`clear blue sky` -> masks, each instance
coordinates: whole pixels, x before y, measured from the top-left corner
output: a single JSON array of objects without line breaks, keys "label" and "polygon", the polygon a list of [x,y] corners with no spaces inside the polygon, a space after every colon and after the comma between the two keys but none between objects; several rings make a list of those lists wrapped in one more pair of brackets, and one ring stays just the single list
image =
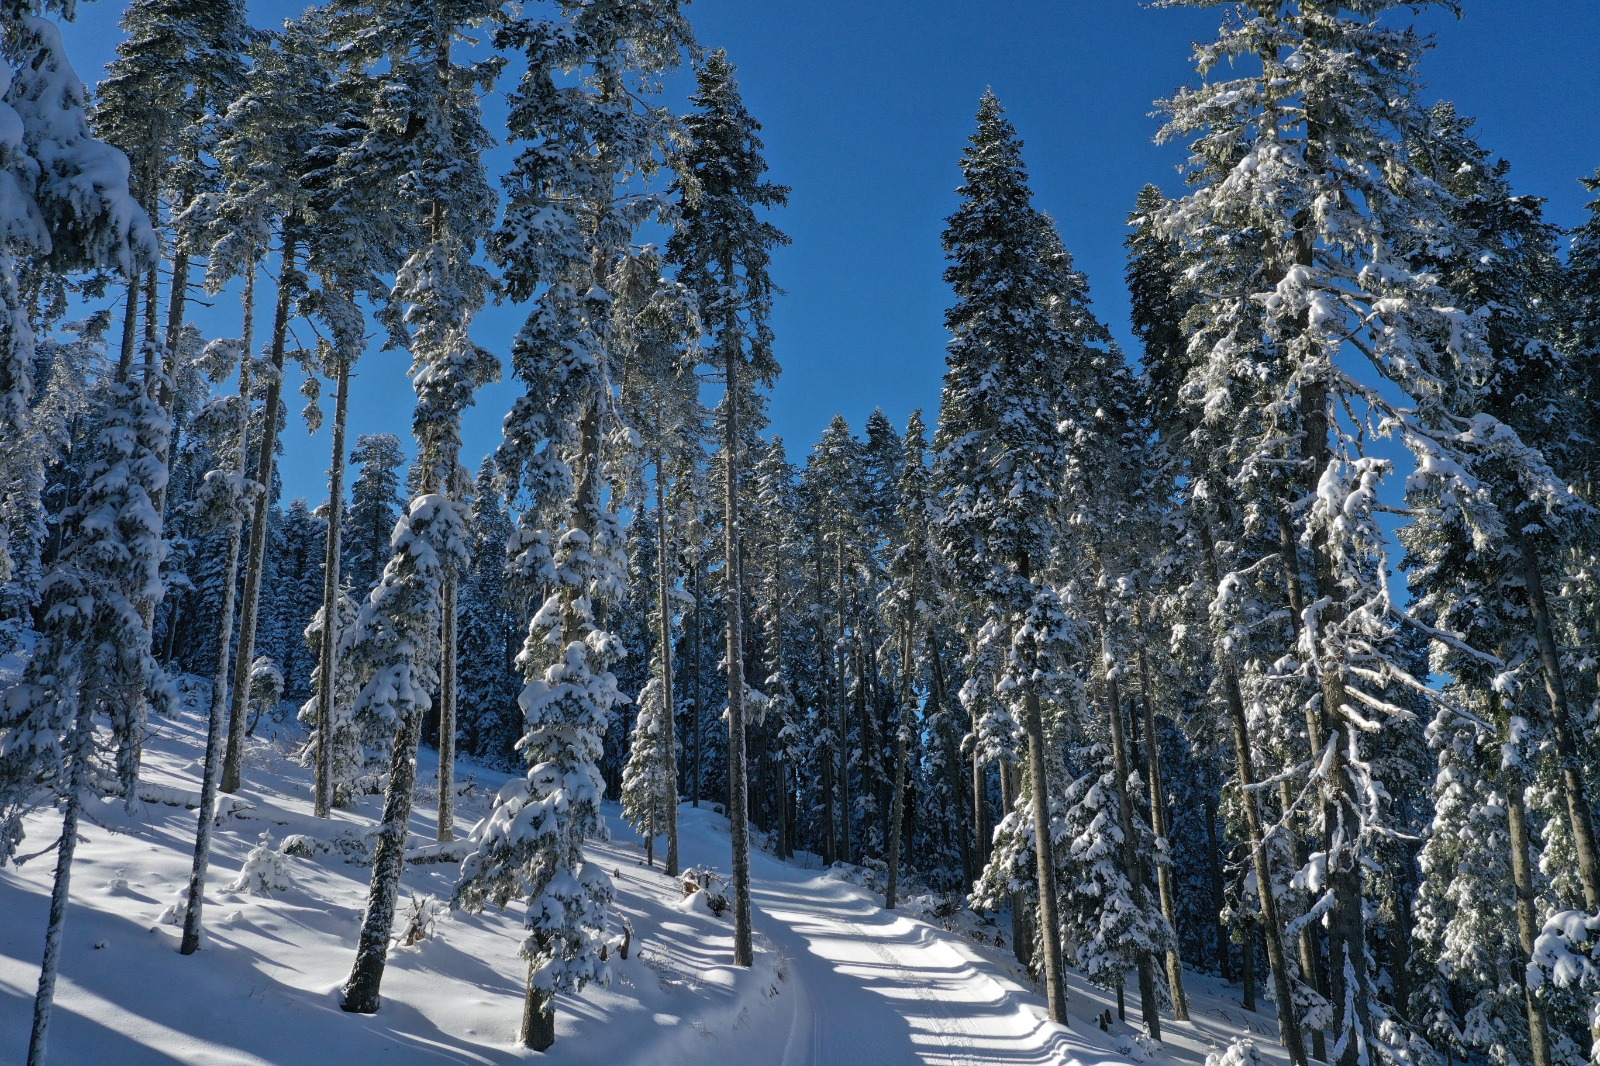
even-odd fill
[{"label": "clear blue sky", "polygon": [[[1098,313],[1131,349],[1122,281],[1124,222],[1138,188],[1152,181],[1175,193],[1182,147],[1154,145],[1153,101],[1194,79],[1189,42],[1211,36],[1222,10],[1150,10],[1133,0],[696,0],[687,8],[703,44],[729,50],[751,111],[762,121],[773,178],[794,187],[790,207],[774,219],[794,240],[777,257],[773,273],[784,290],[773,319],[783,371],[771,407],[775,428],[798,461],[838,411],[858,430],[876,405],[901,425],[915,406],[935,413],[943,365],[942,219],[954,209],[959,159],[984,87],[995,89],[1023,137],[1038,205],[1052,213],[1091,284]],[[1441,8],[1423,10],[1415,23],[1439,42],[1423,65],[1426,100],[1448,99],[1479,120],[1480,141],[1511,161],[1517,190],[1546,197],[1552,222],[1574,225],[1587,198],[1577,179],[1600,166],[1600,9],[1594,0],[1467,0],[1461,21]],[[387,429],[408,437],[410,398],[405,356],[386,352],[365,358],[352,402],[353,433]],[[66,39],[80,76],[92,85],[118,39],[119,0],[83,3]],[[283,470],[289,494],[320,497],[329,444],[291,421]],[[492,448],[515,385],[509,382],[486,391],[469,417],[463,460],[473,466]],[[503,353],[523,315],[513,307],[486,311],[475,331],[480,343]],[[300,5],[253,0],[258,25],[295,13]]]}]

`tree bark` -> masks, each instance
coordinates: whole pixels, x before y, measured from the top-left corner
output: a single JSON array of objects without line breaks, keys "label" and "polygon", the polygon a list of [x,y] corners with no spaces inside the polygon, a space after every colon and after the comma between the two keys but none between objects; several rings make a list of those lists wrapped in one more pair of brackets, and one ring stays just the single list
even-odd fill
[{"label": "tree bark", "polygon": [[[1152,697],[1147,649],[1141,639],[1138,656],[1142,708],[1146,739],[1146,767],[1149,785],[1153,831],[1164,847],[1168,837],[1168,822],[1158,735]],[[1156,866],[1157,886],[1162,914],[1174,936],[1174,948],[1166,953],[1166,971],[1173,1002],[1173,1016],[1176,1021],[1189,1021],[1188,1005],[1183,983],[1181,954],[1176,941],[1177,923],[1175,902],[1170,865],[1162,862]]]},{"label": "tree bark", "polygon": [[668,803],[666,807],[666,821],[667,849],[665,859],[665,873],[671,878],[679,875],[677,747],[673,687],[674,662],[672,640],[669,562],[671,549],[665,505],[665,477],[661,452],[658,448],[655,458],[656,479],[658,608],[657,631],[665,712],[664,719]]},{"label": "tree bark", "polygon": [[[69,903],[71,868],[79,835],[78,825],[84,791],[90,787],[90,761],[94,718],[92,702],[80,700],[74,718],[72,743],[67,770],[67,789],[51,898],[44,951],[34,1005],[27,1066],[44,1066],[65,922]],[[81,687],[81,675],[71,687],[76,693]]]},{"label": "tree bark", "polygon": [[1519,531],[1512,536],[1521,558],[1524,580],[1527,591],[1557,754],[1586,909],[1600,909],[1600,859],[1597,848],[1592,804],[1585,779],[1583,758],[1577,738],[1573,733],[1572,720],[1559,651],[1554,638],[1554,627],[1543,584],[1537,552]]},{"label": "tree bark", "polygon": [[[729,732],[728,764],[734,900],[734,964],[741,967],[753,966],[751,917],[744,705],[744,661],[738,497],[739,371],[743,356],[732,322],[728,322],[724,341],[725,399],[724,480],[725,612],[727,629],[728,710]],[[731,264],[724,263],[724,274],[731,275]]]},{"label": "tree bark", "polygon": [[330,817],[332,802],[333,702],[337,669],[337,607],[340,590],[340,542],[345,462],[345,445],[350,369],[350,359],[340,358],[338,362],[331,464],[329,470],[328,530],[325,544],[323,606],[323,624],[319,642],[318,731],[316,766],[314,816]]},{"label": "tree bark", "polygon": [[251,667],[257,630],[259,599],[268,535],[269,499],[275,462],[288,324],[291,306],[291,281],[295,269],[296,239],[292,236],[285,236],[271,345],[272,379],[268,382],[262,434],[254,478],[261,487],[254,510],[246,564],[237,659],[234,665],[233,698],[230,704],[227,742],[220,788],[224,792],[235,793],[242,785],[242,747],[251,688]]},{"label": "tree bark", "polygon": [[[1248,844],[1257,881],[1262,928],[1277,999],[1280,1036],[1293,1066],[1306,1066],[1307,1058],[1298,1017],[1294,1007],[1293,990],[1283,943],[1283,927],[1279,919],[1276,900],[1272,889],[1274,882],[1266,849],[1255,785],[1256,781],[1248,723],[1237,675],[1230,652],[1219,643],[1215,652],[1233,732],[1236,768],[1246,822]],[[1199,529],[1204,550],[1207,575],[1213,589],[1220,586],[1220,578],[1214,542],[1208,526],[1202,522]],[[1245,960],[1247,975],[1253,970],[1254,946],[1252,937],[1247,938]]]},{"label": "tree bark", "polygon": [[[884,907],[891,910],[895,908],[900,864],[907,773],[909,739],[914,711],[912,704],[913,653],[912,624],[909,617],[904,623],[901,644],[901,670],[899,700],[900,721],[896,737],[896,749],[888,840],[887,881]],[[916,588],[913,582],[908,613],[915,610]]]},{"label": "tree bark", "polygon": [[[188,956],[200,948],[204,889],[207,876],[214,812],[222,760],[226,705],[228,701],[233,620],[237,589],[237,574],[242,536],[242,516],[236,509],[230,516],[221,610],[221,629],[218,635],[218,656],[208,717],[207,745],[202,774],[202,785],[195,848],[180,952]],[[255,271],[253,264],[246,274],[243,301],[243,349],[239,374],[240,409],[237,424],[237,472],[241,477],[248,462],[248,447],[254,311]]]},{"label": "tree bark", "polygon": [[[1113,665],[1108,617],[1104,604],[1101,600],[1098,604],[1104,684],[1107,698],[1107,716],[1110,727],[1115,788],[1118,796],[1119,822],[1123,837],[1123,870],[1131,889],[1136,891],[1145,881],[1134,825],[1133,802],[1129,787],[1130,763],[1127,740],[1125,735],[1119,683]],[[1153,1040],[1161,1041],[1159,1010],[1152,963],[1149,952],[1138,952],[1135,961],[1141,999],[1141,1016]],[[1041,823],[1039,833],[1043,833],[1045,823]]]}]

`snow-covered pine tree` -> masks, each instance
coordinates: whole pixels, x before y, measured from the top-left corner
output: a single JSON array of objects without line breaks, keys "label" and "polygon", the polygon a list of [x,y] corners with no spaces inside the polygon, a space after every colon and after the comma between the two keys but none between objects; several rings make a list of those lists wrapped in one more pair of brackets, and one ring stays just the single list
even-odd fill
[{"label": "snow-covered pine tree", "polygon": [[[661,690],[657,697],[666,711],[658,726],[660,747],[667,755],[660,771],[662,795],[672,797],[661,810],[658,831],[667,837],[664,871],[670,878],[679,875],[677,812],[678,784],[672,622],[675,611],[672,605],[682,554],[676,546],[687,516],[677,512],[680,495],[672,490],[677,479],[698,460],[706,417],[699,397],[700,383],[688,351],[698,343],[699,320],[692,295],[682,286],[663,279],[661,259],[652,248],[623,260],[613,278],[612,338],[625,373],[619,400],[625,421],[639,432],[640,457],[649,461],[652,474],[634,479],[640,520],[650,520],[654,567],[653,611],[649,611],[655,651],[645,658]],[[647,492],[653,496],[653,505],[642,498]]]},{"label": "snow-covered pine tree", "polygon": [[[161,672],[152,660],[143,602],[159,597],[162,541],[147,489],[162,483],[152,459],[165,444],[166,420],[137,384],[125,381],[114,390],[82,495],[68,516],[62,554],[39,588],[41,636],[22,678],[0,693],[0,861],[12,857],[21,839],[21,817],[43,794],[63,801],[64,815],[28,1057],[29,1066],[43,1066],[81,805],[93,783],[94,715],[141,704],[161,688]],[[85,113],[85,93],[64,52],[59,30],[43,11],[72,12],[70,3],[11,7],[0,16],[0,180],[5,190],[0,219],[0,411],[0,548],[0,580],[11,581],[16,571],[11,535],[43,537],[39,505],[45,449],[31,447],[34,337],[18,280],[22,267],[58,272],[115,267],[128,279],[157,253],[153,231],[129,192],[127,158],[90,135]]]},{"label": "snow-covered pine tree", "polygon": [[352,482],[350,506],[345,511],[344,531],[341,536],[342,558],[341,569],[358,595],[363,598],[377,582],[389,555],[389,537],[401,512],[399,471],[406,461],[397,436],[385,433],[359,434],[349,459],[359,470]]},{"label": "snow-covered pine tree", "polygon": [[357,1013],[375,1013],[392,929],[415,783],[415,759],[424,717],[437,692],[441,712],[439,835],[452,838],[457,576],[466,565],[466,515],[459,493],[461,418],[477,387],[499,376],[499,360],[472,341],[468,329],[490,288],[489,274],[472,259],[493,218],[494,203],[481,156],[490,139],[481,122],[477,95],[491,85],[501,66],[498,61],[459,62],[451,54],[456,41],[498,22],[501,8],[492,0],[417,3],[413,0],[345,0],[334,7],[331,28],[347,60],[385,74],[374,82],[373,116],[361,139],[362,151],[381,158],[406,201],[427,210],[426,224],[398,271],[389,297],[412,354],[419,491],[392,536],[390,561],[358,619],[351,650],[364,682],[358,704],[383,717],[394,717],[395,739],[369,894],[354,966],[342,989],[341,1009]]},{"label": "snow-covered pine tree", "polygon": [[887,859],[888,871],[884,908],[894,909],[901,861],[909,767],[913,760],[921,762],[913,748],[924,730],[918,719],[915,682],[928,655],[937,655],[937,649],[925,647],[935,624],[933,606],[940,598],[935,583],[939,562],[932,538],[932,489],[927,460],[927,434],[920,409],[911,414],[901,446],[903,451],[893,484],[884,495],[897,505],[889,548],[888,583],[878,604],[891,640],[897,640],[899,681],[896,704],[895,750]]},{"label": "snow-covered pine tree", "polygon": [[[301,757],[320,775],[325,762],[327,775],[327,801],[330,807],[347,808],[355,799],[357,778],[367,767],[362,734],[353,713],[359,686],[355,671],[339,652],[327,659],[326,607],[320,607],[302,634],[307,645],[320,658],[312,677],[312,696],[301,705],[298,718],[309,730],[307,746]],[[341,588],[334,605],[333,638],[346,645],[358,617],[359,607],[347,587]],[[335,675],[324,680],[324,664],[332,662]]]},{"label": "snow-covered pine tree", "polygon": [[662,207],[658,197],[638,195],[635,183],[657,168],[673,123],[654,102],[659,76],[677,64],[693,39],[676,0],[597,5],[561,0],[559,19],[514,19],[496,34],[498,45],[523,50],[528,68],[511,99],[510,136],[524,145],[507,183],[507,213],[489,245],[511,298],[534,305],[513,346],[512,364],[525,389],[508,416],[498,459],[510,490],[527,503],[511,549],[513,574],[525,589],[547,589],[518,660],[527,682],[520,699],[527,730],[520,744],[529,774],[503,789],[495,811],[473,831],[476,850],[464,863],[455,903],[472,909],[504,905],[515,895],[528,895],[528,934],[521,949],[529,967],[520,1039],[540,1051],[554,1042],[553,994],[610,978],[603,956],[611,886],[606,874],[583,859],[582,842],[605,833],[598,806],[604,789],[597,768],[610,710],[622,697],[608,668],[622,649],[602,614],[624,591],[623,536],[611,502],[626,490],[618,476],[631,473],[632,434],[617,424],[613,383],[623,379],[611,333],[611,283],[640,223]]},{"label": "snow-covered pine tree", "polygon": [[788,189],[767,180],[759,124],[745,107],[725,52],[717,49],[697,65],[693,110],[683,121],[688,143],[672,158],[680,201],[677,225],[667,244],[667,260],[676,266],[678,279],[697,297],[708,346],[700,356],[721,378],[725,391],[716,415],[721,430],[724,546],[723,590],[728,678],[729,761],[735,965],[752,965],[749,889],[744,647],[739,499],[743,419],[760,410],[754,395],[759,387],[770,388],[778,374],[768,322],[774,290],[769,273],[772,250],[789,240],[759,213],[786,204]]},{"label": "snow-covered pine tree", "polygon": [[813,513],[814,595],[813,608],[819,629],[818,648],[824,652],[825,726],[817,738],[823,750],[833,756],[824,771],[823,815],[825,826],[822,857],[826,861],[854,862],[857,857],[854,845],[855,808],[851,778],[854,762],[851,724],[850,603],[856,587],[862,541],[863,484],[861,479],[860,446],[842,415],[835,414],[808,459],[801,488]]},{"label": "snow-covered pine tree", "polygon": [[463,706],[474,710],[462,723],[464,744],[468,753],[497,765],[508,764],[515,756],[515,745],[521,734],[514,669],[518,625],[505,574],[507,545],[516,530],[495,479],[492,459],[486,458],[479,470],[473,490],[470,517],[469,568],[461,587],[460,680]]},{"label": "snow-covered pine tree", "polygon": [[668,736],[666,722],[670,717],[665,701],[665,687],[661,681],[663,670],[659,663],[652,663],[652,676],[637,699],[638,711],[630,741],[628,762],[624,769],[620,796],[624,817],[646,839],[646,864],[654,866],[654,839],[666,831],[670,809],[676,806],[673,769],[674,755],[667,746]]},{"label": "snow-covered pine tree", "polygon": [[1033,205],[1018,138],[995,95],[986,92],[978,111],[978,128],[962,158],[961,207],[948,219],[944,239],[949,264],[945,274],[958,299],[945,318],[951,335],[935,448],[934,476],[941,508],[934,534],[949,566],[967,575],[970,639],[995,651],[992,705],[1002,705],[1020,716],[1034,791],[1034,830],[1043,970],[1052,1019],[1067,1019],[1048,811],[1043,701],[1065,669],[1067,623],[1055,586],[1042,578],[1060,543],[1061,532],[1052,515],[1067,456],[1058,424],[1072,409],[1062,357],[1069,344],[1052,309],[1056,278],[1046,241],[1049,223]]},{"label": "snow-covered pine tree", "polygon": [[[1188,277],[1206,302],[1189,350],[1197,356],[1184,391],[1208,426],[1236,442],[1212,492],[1224,498],[1275,500],[1291,528],[1287,543],[1306,560],[1304,610],[1298,616],[1294,658],[1273,672],[1307,682],[1308,777],[1316,800],[1307,823],[1320,842],[1296,882],[1310,891],[1326,932],[1334,1059],[1341,1065],[1403,1058],[1406,1039],[1380,1001],[1368,947],[1368,869],[1395,826],[1386,763],[1375,757],[1405,732],[1415,713],[1396,693],[1424,691],[1398,633],[1406,617],[1387,585],[1387,542],[1374,514],[1392,462],[1372,450],[1373,435],[1398,434],[1441,494],[1469,507],[1481,490],[1468,454],[1476,448],[1516,452],[1515,433],[1458,402],[1451,369],[1483,365],[1476,324],[1431,274],[1408,267],[1401,256],[1408,233],[1449,230],[1429,182],[1402,147],[1424,118],[1415,102],[1420,39],[1385,17],[1399,2],[1318,4],[1308,1],[1253,4],[1254,18],[1230,24],[1195,52],[1201,70],[1250,68],[1184,91],[1165,104],[1170,118],[1164,137],[1192,137],[1191,192],[1162,213],[1160,228],[1196,256]],[[1272,470],[1294,471],[1274,489]]]}]

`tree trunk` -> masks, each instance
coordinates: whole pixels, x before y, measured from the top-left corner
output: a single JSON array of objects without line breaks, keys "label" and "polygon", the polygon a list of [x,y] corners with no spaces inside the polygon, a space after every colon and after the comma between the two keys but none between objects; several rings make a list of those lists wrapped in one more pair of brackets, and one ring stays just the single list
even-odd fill
[{"label": "tree trunk", "polygon": [[420,711],[411,711],[403,719],[395,739],[388,786],[377,832],[369,897],[361,924],[356,956],[352,970],[342,989],[341,1008],[348,1013],[375,1014],[380,1006],[379,993],[387,959],[402,872],[414,793],[417,751],[422,724]]},{"label": "tree trunk", "polygon": [[[1507,770],[1502,785],[1507,800],[1510,859],[1515,890],[1519,945],[1523,956],[1517,960],[1517,968],[1523,989],[1524,1007],[1529,1028],[1530,1050],[1534,1066],[1550,1066],[1552,1060],[1548,1020],[1541,1000],[1527,982],[1526,972],[1541,925],[1538,910],[1538,892],[1531,860],[1531,842],[1525,796],[1525,784],[1513,771]],[[1491,689],[1488,696],[1502,745],[1511,743],[1510,717],[1503,706],[1499,694]]]},{"label": "tree trunk", "polygon": [[[1169,832],[1160,752],[1146,647],[1141,639],[1138,656],[1142,711],[1146,737],[1146,767],[1149,785],[1153,831],[1165,848]],[[1176,1021],[1189,1021],[1188,1005],[1183,983],[1181,954],[1176,939],[1177,921],[1170,863],[1161,863],[1156,866],[1157,886],[1162,914],[1174,936],[1174,948],[1166,953],[1166,971],[1173,1002],[1173,1016]]]},{"label": "tree trunk", "polygon": [[337,671],[337,607],[340,590],[340,545],[350,360],[342,357],[338,363],[331,465],[329,471],[328,531],[325,544],[323,606],[323,624],[319,642],[318,722],[314,815],[323,818],[330,817],[332,803],[334,694]]},{"label": "tree trunk", "polygon": [[[1293,634],[1297,643],[1302,636],[1305,599],[1297,546],[1288,514],[1281,507],[1277,512],[1280,554],[1285,574],[1285,583]],[[1320,923],[1311,922],[1301,926],[1297,938],[1301,969],[1306,978],[1325,999],[1329,994],[1328,978],[1322,963],[1319,939]],[[1296,867],[1304,869],[1309,860],[1305,837],[1299,830],[1300,819],[1292,814],[1293,798],[1289,782],[1285,780],[1279,784],[1280,800],[1290,830],[1288,834]],[[1310,701],[1305,702],[1308,758],[1314,761],[1320,756],[1323,744],[1321,724],[1317,707]],[[1320,1027],[1310,1031],[1312,1057],[1325,1062],[1327,1057],[1325,1034]]]},{"label": "tree trunk", "polygon": [[[1106,690],[1114,773],[1114,783],[1118,798],[1120,828],[1123,835],[1123,870],[1130,886],[1135,892],[1145,881],[1134,825],[1133,803],[1129,788],[1130,764],[1119,685],[1113,665],[1108,618],[1103,601],[1098,604],[1101,635],[1102,662],[1104,669],[1102,680]],[[1161,1041],[1159,1010],[1151,956],[1146,952],[1139,952],[1135,960],[1141,999],[1141,1016],[1153,1040]],[[1037,832],[1040,839],[1044,839],[1047,823],[1040,821]]]},{"label": "tree trunk", "polygon": [[1600,857],[1597,853],[1593,808],[1585,780],[1583,758],[1578,741],[1573,731],[1566,686],[1538,558],[1532,546],[1521,533],[1514,533],[1513,540],[1521,556],[1523,572],[1556,746],[1574,846],[1577,853],[1578,871],[1587,910],[1600,909]]},{"label": "tree trunk", "polygon": [[551,992],[535,989],[532,983],[530,969],[530,978],[526,988],[524,1010],[520,1035],[522,1044],[536,1051],[545,1051],[553,1045],[555,1038],[554,996]]},{"label": "tree trunk", "polygon": [[[80,700],[76,711],[67,772],[67,793],[52,890],[44,952],[34,1005],[27,1066],[44,1066],[48,1032],[59,965],[64,928],[69,902],[71,868],[79,835],[78,825],[84,791],[90,787],[90,761],[94,718],[92,702]],[[81,675],[72,686],[73,692],[81,689]]]},{"label": "tree trunk", "polygon": [[665,711],[664,720],[668,801],[666,805],[666,821],[667,849],[665,859],[665,872],[670,877],[678,877],[679,871],[677,749],[673,687],[674,662],[672,640],[669,562],[671,549],[665,505],[664,470],[660,450],[655,455],[655,489],[657,513],[658,627],[658,640]]},{"label": "tree trunk", "polygon": [[694,564],[694,624],[692,630],[692,660],[689,671],[692,682],[693,731],[691,735],[692,747],[692,778],[693,806],[699,808],[702,789],[703,737],[704,727],[702,709],[702,684],[700,674],[702,660],[701,633],[703,606],[702,577],[702,562],[697,558]]},{"label": "tree trunk", "polygon": [[[745,968],[753,965],[751,918],[744,705],[744,662],[738,497],[739,389],[738,372],[743,355],[731,322],[725,324],[724,361],[726,387],[725,399],[724,482],[725,611],[727,628],[728,711],[729,733],[728,764],[730,805],[728,813],[732,840],[732,877],[734,893],[734,964]],[[731,265],[724,264],[725,273],[731,275]]]},{"label": "tree trunk", "polygon": [[437,839],[441,842],[454,840],[454,766],[456,747],[457,713],[457,576],[453,568],[446,572],[442,585],[441,602],[441,659],[439,705],[440,709],[437,782],[438,786]]},{"label": "tree trunk", "polygon": [[838,773],[841,811],[840,860],[849,863],[855,859],[852,844],[852,796],[850,786],[849,702],[845,656],[845,587],[843,530],[839,529],[836,534],[835,597],[836,617],[835,650],[837,718],[839,731]]},{"label": "tree trunk", "polygon": [[[901,671],[899,701],[900,724],[897,730],[895,764],[888,839],[887,880],[884,907],[891,910],[895,907],[901,856],[909,740],[914,710],[912,703],[912,657],[913,651],[912,624],[909,617],[903,625],[904,630],[901,642]],[[914,611],[917,591],[913,581],[908,611]]]},{"label": "tree trunk", "polygon": [[284,243],[271,346],[272,379],[268,382],[263,426],[254,479],[261,487],[254,510],[246,564],[237,659],[234,665],[233,698],[230,705],[226,751],[220,788],[226,793],[236,792],[242,785],[242,748],[251,689],[251,667],[257,630],[259,599],[268,535],[269,500],[275,463],[288,325],[291,306],[290,282],[295,269],[296,241],[289,235]]},{"label": "tree trunk", "polygon": [[[1292,1066],[1306,1066],[1307,1059],[1298,1016],[1294,1009],[1293,991],[1282,940],[1283,927],[1279,920],[1276,900],[1272,890],[1274,882],[1266,849],[1255,785],[1256,779],[1246,713],[1236,671],[1230,653],[1219,641],[1215,652],[1233,732],[1236,765],[1251,857],[1257,880],[1262,929],[1277,999],[1280,1036]],[[1208,524],[1202,523],[1199,530],[1205,554],[1207,577],[1213,589],[1220,586],[1220,578],[1214,542]],[[1251,937],[1247,942],[1245,961],[1247,975],[1253,978],[1254,945]]]},{"label": "tree trunk", "polygon": [[[202,774],[202,785],[195,847],[180,952],[187,955],[199,950],[202,933],[202,914],[214,812],[223,755],[224,717],[229,691],[231,646],[243,517],[236,509],[230,516],[221,610],[221,629],[218,635],[218,656],[208,717],[207,745]],[[240,411],[237,426],[237,473],[242,476],[248,461],[248,446],[254,310],[255,269],[253,265],[246,273],[243,300],[243,351],[239,374]]]}]

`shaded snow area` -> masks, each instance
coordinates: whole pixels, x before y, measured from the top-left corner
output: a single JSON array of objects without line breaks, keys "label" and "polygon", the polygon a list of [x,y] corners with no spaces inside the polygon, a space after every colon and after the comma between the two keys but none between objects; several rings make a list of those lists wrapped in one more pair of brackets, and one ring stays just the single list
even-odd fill
[{"label": "shaded snow area", "polygon": [[[193,958],[177,954],[179,927],[164,921],[187,880],[195,827],[194,809],[205,718],[191,703],[177,719],[155,721],[146,756],[146,808],[131,819],[115,801],[96,801],[78,853],[50,1046],[52,1064],[313,1066],[376,1063],[499,1063],[527,1060],[624,1066],[811,1066],[1012,1063],[1193,1062],[1252,1031],[1269,1061],[1276,1053],[1272,1017],[1244,1014],[1230,990],[1193,975],[1194,1024],[1169,1025],[1165,1047],[1145,1046],[1126,1023],[1095,1024],[1111,1001],[1072,980],[1070,1031],[1045,1021],[1045,1004],[1005,950],[972,938],[983,927],[964,912],[947,921],[955,933],[881,908],[881,898],[851,881],[851,875],[752,856],[757,963],[748,971],[732,967],[731,920],[643,862],[642,844],[607,803],[613,840],[588,849],[616,881],[618,910],[632,930],[632,949],[612,986],[558,998],[557,1043],[544,1057],[516,1045],[523,990],[520,909],[477,917],[440,907],[424,940],[392,950],[377,1016],[341,1013],[336,993],[351,963],[370,868],[359,864],[382,797],[374,796],[324,822],[312,817],[308,772],[292,760],[298,734],[266,721],[249,744],[245,789],[222,805],[206,905],[207,947]],[[52,855],[0,871],[0,1063],[23,1060],[45,924]],[[681,812],[683,865],[729,869],[727,822],[710,807]],[[450,897],[457,864],[416,862],[406,870],[404,914]],[[462,763],[458,836],[485,813],[505,775]],[[420,857],[435,838],[432,751],[423,752],[412,844]],[[52,841],[59,817],[43,812],[29,819],[24,855]],[[1129,1019],[1136,1020],[1137,995],[1129,989]]]}]

